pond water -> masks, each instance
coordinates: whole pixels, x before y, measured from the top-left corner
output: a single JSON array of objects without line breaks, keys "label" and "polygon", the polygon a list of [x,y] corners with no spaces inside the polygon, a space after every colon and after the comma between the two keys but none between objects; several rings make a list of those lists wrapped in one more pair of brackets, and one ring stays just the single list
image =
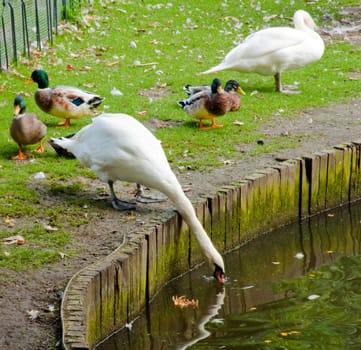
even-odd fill
[{"label": "pond water", "polygon": [[[203,266],[170,283],[159,292],[145,313],[119,332],[97,346],[96,350],[201,349],[328,349],[361,349],[361,256],[361,203],[356,203],[306,220],[300,224],[290,225],[264,235],[257,239],[226,255],[227,280],[224,286],[219,285],[209,274],[208,266]],[[198,307],[179,308],[173,305],[172,296],[185,296],[189,299],[198,300]]]}]

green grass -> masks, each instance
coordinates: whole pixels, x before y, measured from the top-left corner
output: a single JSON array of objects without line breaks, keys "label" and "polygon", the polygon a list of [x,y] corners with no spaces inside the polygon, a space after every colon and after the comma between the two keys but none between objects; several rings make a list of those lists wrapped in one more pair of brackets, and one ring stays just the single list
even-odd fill
[{"label": "green grass", "polygon": [[[134,1],[107,3],[102,8],[97,1],[93,9],[71,14],[75,24],[60,28],[52,46],[29,59],[23,58],[7,72],[1,73],[0,166],[0,217],[28,218],[29,222],[39,218],[58,225],[62,229],[64,215],[68,215],[70,227],[76,227],[86,222],[80,209],[87,201],[76,195],[87,190],[77,177],[95,178],[94,174],[80,167],[76,160],[58,159],[50,149],[42,155],[29,152],[36,146],[29,146],[26,150],[33,160],[25,162],[14,162],[9,159],[18,151],[8,131],[13,111],[12,103],[16,94],[22,92],[26,97],[28,111],[36,112],[48,127],[47,138],[73,133],[90,122],[90,118],[73,121],[69,129],[56,128],[59,119],[42,113],[33,100],[36,84],[27,85],[26,81],[36,67],[48,71],[51,85],[72,85],[88,89],[106,98],[101,109],[110,112],[123,112],[134,116],[143,121],[154,118],[176,122],[174,127],[156,130],[156,136],[160,139],[173,168],[205,169],[223,164],[225,160],[245,157],[239,150],[242,145],[254,144],[265,136],[258,129],[278,112],[284,118],[296,118],[300,110],[310,107],[326,106],[333,102],[343,102],[360,93],[361,81],[347,78],[359,69],[360,48],[335,40],[327,45],[323,59],[300,70],[284,73],[284,84],[298,82],[303,94],[288,96],[274,93],[274,78],[228,71],[218,75],[223,82],[231,78],[237,79],[246,93],[241,110],[218,119],[225,125],[223,129],[199,131],[197,121],[190,118],[175,103],[184,97],[182,86],[186,84],[209,84],[214,76],[196,76],[197,72],[205,70],[218,63],[231,48],[253,31],[266,26],[288,25],[295,10],[301,8],[309,11],[320,26],[330,23],[321,22],[324,14],[330,14],[329,18],[340,18],[339,10],[341,6],[358,4],[358,1],[331,1],[321,0],[316,3],[296,0],[292,2],[246,1],[209,1],[185,2],[177,0],[169,2],[149,1]],[[31,246],[14,247],[12,258],[22,260],[22,265],[29,268],[58,259],[57,254],[49,252],[49,245],[37,247],[36,261],[26,260],[34,254]],[[297,146],[299,140],[289,137],[275,137],[264,146],[255,146],[249,155],[256,156],[261,153]],[[43,207],[43,192],[64,199],[64,202],[49,208]],[[65,248],[72,235],[66,230],[61,232],[67,239],[59,243],[60,249]],[[39,187],[32,176],[42,171],[46,176]],[[112,87],[122,90],[123,96],[111,96]],[[265,24],[264,16],[282,13]],[[19,266],[3,259],[0,266]],[[232,124],[236,120],[245,123],[241,128]],[[145,117],[137,115],[141,111],[148,111]],[[27,229],[38,231],[30,223]],[[1,233],[4,237],[8,233],[6,229]]]},{"label": "green grass", "polygon": [[[5,267],[16,270],[26,270],[30,268],[37,268],[42,265],[52,263],[61,259],[60,253],[64,253],[63,248],[67,249],[65,253],[69,256],[73,255],[73,251],[71,249],[65,248],[72,240],[70,232],[61,231],[53,231],[49,232],[41,225],[35,222],[35,224],[16,229],[11,231],[11,235],[20,235],[24,237],[25,243],[24,245],[15,245],[1,246],[0,251],[0,268]],[[10,230],[0,231],[0,239],[7,238],[10,234]]]}]

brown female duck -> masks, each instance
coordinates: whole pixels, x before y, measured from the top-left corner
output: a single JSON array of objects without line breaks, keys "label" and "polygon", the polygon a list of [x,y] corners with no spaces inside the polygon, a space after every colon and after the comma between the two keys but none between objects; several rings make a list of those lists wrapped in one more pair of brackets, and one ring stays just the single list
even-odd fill
[{"label": "brown female duck", "polygon": [[26,105],[23,96],[17,95],[14,101],[14,116],[10,128],[10,134],[14,141],[18,144],[19,150],[17,155],[12,157],[13,160],[23,160],[28,158],[23,152],[23,146],[27,145],[31,145],[39,142],[39,146],[36,150],[36,152],[43,152],[44,150],[42,143],[42,139],[43,139],[46,133],[47,129],[46,125],[40,121],[34,113],[30,113],[26,112]]}]

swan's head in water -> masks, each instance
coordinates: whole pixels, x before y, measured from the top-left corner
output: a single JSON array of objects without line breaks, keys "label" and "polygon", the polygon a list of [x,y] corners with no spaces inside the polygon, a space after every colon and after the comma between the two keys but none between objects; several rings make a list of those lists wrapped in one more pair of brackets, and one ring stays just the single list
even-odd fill
[{"label": "swan's head in water", "polygon": [[213,276],[214,276],[219,283],[224,283],[225,281],[225,275],[224,268],[222,268],[216,264],[215,263],[215,268]]}]

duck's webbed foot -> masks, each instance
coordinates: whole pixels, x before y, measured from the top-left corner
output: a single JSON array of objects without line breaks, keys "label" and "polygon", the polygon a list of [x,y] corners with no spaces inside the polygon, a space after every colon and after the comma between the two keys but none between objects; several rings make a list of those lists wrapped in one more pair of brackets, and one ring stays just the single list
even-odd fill
[{"label": "duck's webbed foot", "polygon": [[118,199],[114,191],[113,182],[112,180],[109,180],[108,183],[110,190],[111,198],[112,202],[112,206],[114,209],[122,211],[127,210],[132,210],[136,209],[136,204],[127,202],[126,201],[122,201]]},{"label": "duck's webbed foot", "polygon": [[139,184],[137,184],[137,191],[135,195],[136,201],[140,202],[141,203],[153,203],[165,201],[167,200],[167,197],[161,194],[156,195],[152,194],[148,195],[145,195],[143,186]]}]

